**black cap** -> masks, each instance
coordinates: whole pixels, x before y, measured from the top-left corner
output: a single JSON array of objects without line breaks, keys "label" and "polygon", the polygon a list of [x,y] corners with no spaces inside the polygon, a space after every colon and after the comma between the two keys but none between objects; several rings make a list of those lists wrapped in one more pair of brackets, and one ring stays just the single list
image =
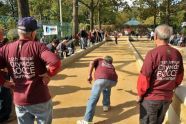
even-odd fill
[{"label": "black cap", "polygon": [[21,18],[18,22],[18,29],[19,29],[26,32],[30,32],[34,31],[39,28],[41,28],[37,25],[37,21],[32,17],[23,17],[25,18]]}]

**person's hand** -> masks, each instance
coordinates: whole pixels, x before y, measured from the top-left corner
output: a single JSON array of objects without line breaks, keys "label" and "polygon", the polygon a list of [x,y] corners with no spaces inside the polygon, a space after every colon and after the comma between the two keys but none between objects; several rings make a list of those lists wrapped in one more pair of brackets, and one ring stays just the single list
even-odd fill
[{"label": "person's hand", "polygon": [[87,80],[89,84],[90,83],[91,85],[91,82],[93,79],[91,75],[89,75]]},{"label": "person's hand", "polygon": [[50,76],[46,73],[43,74],[38,76],[42,77],[42,80],[45,85],[49,85],[48,84],[50,81]]},{"label": "person's hand", "polygon": [[142,102],[143,98],[141,96],[137,96],[137,100],[135,100],[139,103]]},{"label": "person's hand", "polygon": [[4,84],[3,83],[3,87],[4,87],[12,89],[15,87],[15,83],[11,81],[6,80]]}]

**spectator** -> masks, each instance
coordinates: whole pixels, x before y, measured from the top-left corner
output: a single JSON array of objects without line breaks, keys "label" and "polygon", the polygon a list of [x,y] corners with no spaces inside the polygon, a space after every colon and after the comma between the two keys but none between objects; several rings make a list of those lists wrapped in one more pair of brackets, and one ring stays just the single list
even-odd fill
[{"label": "spectator", "polygon": [[173,45],[175,45],[176,35],[174,34],[172,34],[169,40],[169,43]]},{"label": "spectator", "polygon": [[101,92],[103,92],[103,111],[108,111],[110,108],[110,101],[111,87],[115,86],[117,82],[117,78],[118,78],[113,65],[112,64],[113,60],[111,56],[106,56],[103,58],[98,58],[91,62],[90,63],[89,67],[90,69],[88,78],[88,82],[91,83],[92,79],[92,74],[94,67],[95,69],[95,74],[94,72],[95,80],[94,85],[93,85],[90,98],[89,98],[84,117],[84,120],[81,120],[77,121],[77,124],[91,124],[92,122],[95,111],[95,108],[100,96]]},{"label": "spectator", "polygon": [[154,31],[151,31],[150,35],[150,39],[153,40],[154,40]]},{"label": "spectator", "polygon": [[86,49],[87,45],[87,41],[88,35],[86,31],[87,30],[82,30],[79,32],[80,42],[81,49]]},{"label": "spectator", "polygon": [[46,37],[43,35],[40,39],[40,43],[48,44],[46,42]]},{"label": "spectator", "polygon": [[101,31],[100,29],[101,37],[102,41],[103,41],[105,33],[103,29]]},{"label": "spectator", "polygon": [[101,42],[102,40],[102,35],[99,29],[98,32],[98,41]]},{"label": "spectator", "polygon": [[160,25],[155,29],[154,40],[155,40],[156,48],[155,48],[148,52],[146,56],[141,70],[140,73],[137,84],[138,96],[139,96],[138,101],[140,105],[140,124],[162,124],[164,120],[165,114],[172,100],[173,94],[174,89],[182,82],[184,73],[182,56],[181,55],[179,51],[172,47],[168,45],[168,42],[170,37],[172,33],[172,28],[167,25]]},{"label": "spectator", "polygon": [[52,42],[47,45],[47,46],[50,50],[51,52],[56,53],[56,48],[58,44],[58,41],[55,39],[53,39]]},{"label": "spectator", "polygon": [[60,42],[56,48],[58,54],[62,59],[67,57],[68,52],[67,45],[68,40],[62,40],[64,41]]},{"label": "spectator", "polygon": [[72,39],[69,41],[68,41],[66,45],[68,50],[67,49],[68,54],[67,55],[69,56],[75,53],[75,46],[74,41],[76,40]]},{"label": "spectator", "polygon": [[102,40],[107,41],[109,35],[107,31],[104,33],[104,39]]},{"label": "spectator", "polygon": [[177,33],[176,36],[174,43],[174,45],[178,45],[181,38],[181,34]]},{"label": "spectator", "polygon": [[[1,86],[0,87],[0,123],[2,123],[8,120],[10,116],[12,109],[12,97],[11,90],[8,88]],[[8,39],[7,38],[3,38],[3,31],[4,30],[0,29],[0,48],[4,46],[8,41]],[[6,80],[10,80],[9,75],[8,77],[8,72],[6,68],[2,68],[1,70],[0,68],[0,75],[2,75]]]},{"label": "spectator", "polygon": [[95,43],[98,43],[98,31],[95,29],[93,32]]},{"label": "spectator", "polygon": [[89,48],[92,44],[92,36],[91,29],[88,33],[88,46]]},{"label": "spectator", "polygon": [[51,98],[47,84],[48,85],[51,76],[53,76],[57,73],[60,68],[61,62],[59,58],[53,53],[43,44],[34,41],[36,34],[36,29],[38,29],[37,22],[33,17],[24,17],[18,21],[18,28],[19,40],[8,44],[4,46],[0,49],[0,68],[7,68],[10,75],[13,81],[9,81],[5,80],[1,75],[0,78],[0,85],[9,88],[13,89],[15,107],[17,118],[18,124],[33,124],[35,120],[39,124],[52,124],[52,103]]},{"label": "spectator", "polygon": [[184,46],[184,42],[185,38],[184,39],[184,34],[181,34],[179,41],[178,39],[178,44],[176,45],[180,46]]},{"label": "spectator", "polygon": [[118,44],[118,32],[116,31],[114,32],[115,44]]}]

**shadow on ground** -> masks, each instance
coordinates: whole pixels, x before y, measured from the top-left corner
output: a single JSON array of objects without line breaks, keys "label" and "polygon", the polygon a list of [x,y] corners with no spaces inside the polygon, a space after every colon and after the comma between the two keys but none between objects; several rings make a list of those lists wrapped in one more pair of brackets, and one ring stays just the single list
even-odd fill
[{"label": "shadow on ground", "polygon": [[132,60],[128,61],[114,61],[114,63],[119,64],[117,63],[122,63],[122,64],[115,66],[115,69],[118,71],[128,74],[130,77],[130,75],[135,76],[133,75],[138,75],[138,73],[131,72],[130,70],[124,70],[126,66],[130,64],[135,62],[135,60]]},{"label": "shadow on ground", "polygon": [[[113,106],[109,112],[103,112],[102,107],[103,106],[98,106],[96,107],[96,111],[95,116],[99,117],[103,117],[107,119],[104,120],[96,123],[97,124],[110,124],[115,123],[128,118],[137,114],[138,114],[138,107],[136,101],[129,101],[124,103],[123,103],[116,106]],[[80,106],[78,107],[62,108],[58,109],[54,109],[53,112],[53,118],[64,118],[79,117],[83,117],[85,112],[86,106]],[[126,112],[125,110],[126,108]]]},{"label": "shadow on ground", "polygon": [[62,86],[49,86],[50,91],[52,94],[51,93],[52,97],[55,97],[57,95],[62,95],[71,93],[76,92],[80,90],[91,90],[91,88],[90,87],[84,88],[79,87],[75,86],[66,85]]},{"label": "shadow on ground", "polygon": [[70,75],[62,74],[58,74],[51,79],[53,80],[62,80],[63,79],[64,81],[65,78],[72,77],[77,77],[77,75]]}]

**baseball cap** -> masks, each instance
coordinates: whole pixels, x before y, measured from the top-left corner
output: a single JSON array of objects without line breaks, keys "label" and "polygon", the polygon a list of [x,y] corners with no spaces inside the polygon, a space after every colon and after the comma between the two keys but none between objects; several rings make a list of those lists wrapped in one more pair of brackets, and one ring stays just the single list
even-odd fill
[{"label": "baseball cap", "polygon": [[36,20],[32,17],[25,17],[21,18],[18,22],[18,29],[26,32],[30,32],[34,31],[39,28],[40,28],[38,25]]}]

